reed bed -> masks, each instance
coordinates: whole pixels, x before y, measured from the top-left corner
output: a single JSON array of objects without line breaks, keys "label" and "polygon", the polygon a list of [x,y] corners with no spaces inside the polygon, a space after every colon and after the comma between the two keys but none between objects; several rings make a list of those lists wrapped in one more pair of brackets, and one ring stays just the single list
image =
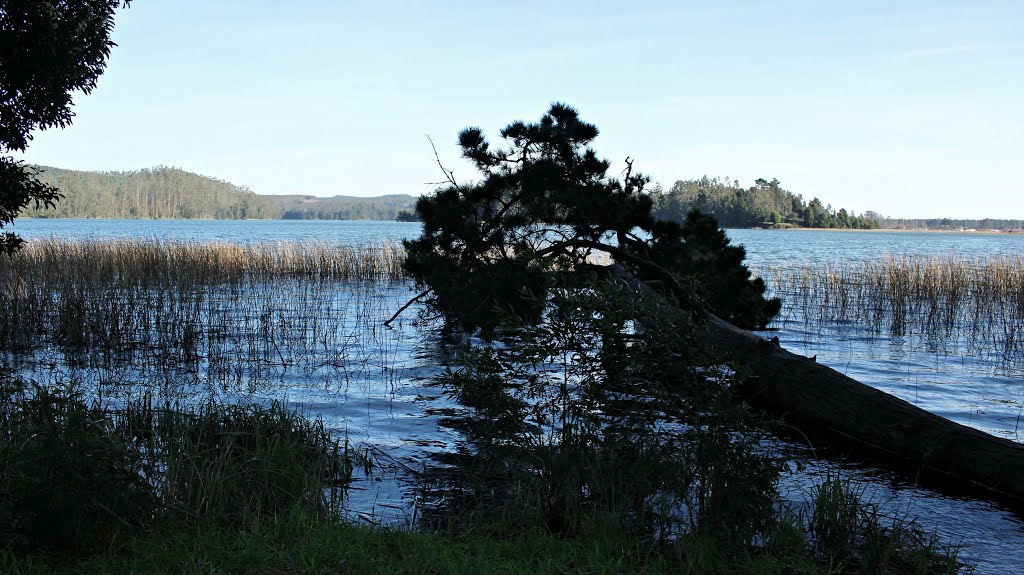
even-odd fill
[{"label": "reed bed", "polygon": [[[115,379],[129,367],[135,378],[181,387],[191,382],[224,389],[251,387],[254,383],[279,378],[288,370],[299,371],[307,381],[349,383],[355,370],[385,369],[394,357],[393,345],[380,336],[378,326],[409,289],[401,266],[405,250],[398,244],[353,247],[311,243],[246,244],[142,241],[44,241],[35,241],[13,257],[0,260],[0,356],[8,366],[26,365],[36,378],[42,365],[49,364],[66,376],[69,369],[91,370],[92,377]],[[360,358],[350,357],[360,348]]]},{"label": "reed bed", "polygon": [[867,326],[876,333],[886,332],[897,338],[912,333],[924,335],[932,341],[963,342],[972,350],[996,350],[1007,359],[1018,361],[1024,358],[1024,255],[973,260],[956,256],[925,258],[889,255],[880,259],[853,265],[802,266],[770,269],[766,274],[776,295],[782,297],[791,319],[797,316],[809,323],[828,324],[851,324]]},{"label": "reed bed", "polygon": [[402,263],[405,256],[404,247],[394,242],[363,246],[349,246],[310,242],[287,242],[248,244],[221,242],[163,242],[155,240],[49,240],[34,240],[13,257],[0,264],[0,272],[5,275],[66,276],[72,273],[81,278],[112,281],[122,284],[148,285],[173,281],[179,283],[211,283],[286,276],[353,281],[399,281],[405,279]]}]

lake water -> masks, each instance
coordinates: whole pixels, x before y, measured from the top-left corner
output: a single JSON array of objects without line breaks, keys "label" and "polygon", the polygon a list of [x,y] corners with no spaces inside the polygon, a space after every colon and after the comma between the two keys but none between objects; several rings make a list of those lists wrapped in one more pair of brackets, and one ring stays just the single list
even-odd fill
[{"label": "lake water", "polygon": [[9,229],[25,238],[59,237],[81,239],[150,239],[164,241],[212,241],[250,243],[302,241],[361,245],[386,242],[396,242],[418,236],[422,226],[418,223],[365,221],[273,220],[118,220],[18,219]]},{"label": "lake water", "polygon": [[[350,496],[351,506],[376,521],[406,521],[410,512],[407,484],[411,470],[426,464],[432,454],[450,449],[461,441],[456,432],[438,425],[438,416],[458,408],[426,382],[439,371],[414,324],[415,314],[407,314],[393,330],[380,329],[353,337],[352,351],[362,362],[344,371],[296,371],[276,375],[282,385],[259,393],[284,395],[294,405],[320,413],[353,440],[364,443],[381,465],[379,475],[356,482]],[[809,326],[794,314],[784,312],[776,327],[782,345],[793,352],[817,356],[818,361],[943,416],[1016,441],[1024,441],[1024,374],[994,357],[932,348],[913,332],[897,338],[849,326]],[[763,274],[772,267],[824,263],[851,266],[889,254],[925,257],[957,256],[969,259],[1024,255],[1024,234],[974,234],[881,232],[729,230],[732,241],[746,245],[750,268]],[[398,241],[420,235],[420,224],[396,222],[93,220],[21,219],[10,229],[26,238],[110,239],[114,238],[255,243],[299,241],[364,245]],[[864,480],[875,499],[895,512],[916,516],[922,526],[948,537],[964,538],[964,555],[979,564],[980,573],[1012,573],[1024,570],[1024,526],[1019,518],[991,503],[945,496],[907,484],[901,479],[876,469],[848,470],[849,475]],[[371,299],[379,317],[398,307],[411,292],[408,286],[392,285]],[[785,484],[797,501],[807,483],[805,477]],[[809,474],[821,473],[828,464],[813,462]],[[325,385],[330,378],[345,378],[345,386]]]},{"label": "lake water", "polygon": [[[962,350],[933,350],[926,340],[911,333],[897,339],[848,326],[809,326],[790,311],[782,314],[774,327],[785,348],[812,357],[850,376],[948,418],[1017,441],[1024,441],[1024,375],[1018,366],[1009,366],[996,355],[977,357]],[[958,256],[969,260],[1024,255],[1024,234],[905,233],[900,232],[728,230],[733,241],[745,245],[750,269],[763,273],[776,266],[823,264],[853,266],[885,255],[927,257]],[[66,237],[80,239],[138,238],[165,241],[212,241],[251,243],[301,241],[361,245],[395,242],[419,236],[421,226],[417,223],[354,221],[77,220],[45,219],[21,219],[11,229],[25,237]]]}]

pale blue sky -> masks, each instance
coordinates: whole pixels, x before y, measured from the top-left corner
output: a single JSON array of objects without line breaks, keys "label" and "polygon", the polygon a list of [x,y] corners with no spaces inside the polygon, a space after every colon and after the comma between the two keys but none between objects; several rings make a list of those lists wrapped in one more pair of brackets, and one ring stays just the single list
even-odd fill
[{"label": "pale blue sky", "polygon": [[838,1],[688,2],[620,1],[418,2],[138,0],[117,16],[114,51],[96,92],[76,98],[74,126],[36,134],[25,160],[72,169],[126,170],[167,164],[250,187],[255,192],[364,195],[428,193],[442,177],[425,135],[433,137],[443,162],[462,180],[476,175],[459,157],[454,137],[463,126],[479,125],[491,136],[513,119],[536,120],[554,100],[567,102],[602,131],[593,146],[620,171],[625,157],[668,188],[675,180],[718,175],[738,179],[746,187],[757,177],[778,178],[791,191],[858,212],[873,210],[895,217],[1024,217],[1024,1]]}]

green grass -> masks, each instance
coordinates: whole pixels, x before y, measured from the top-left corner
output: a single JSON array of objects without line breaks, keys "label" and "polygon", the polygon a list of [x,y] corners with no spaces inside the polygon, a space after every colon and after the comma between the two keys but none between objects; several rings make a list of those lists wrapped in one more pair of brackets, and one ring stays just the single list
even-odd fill
[{"label": "green grass", "polygon": [[806,556],[774,554],[727,556],[712,542],[687,541],[656,552],[638,554],[622,547],[622,537],[562,539],[534,529],[508,537],[470,536],[459,537],[322,522],[296,512],[257,523],[250,530],[208,529],[154,533],[116,551],[82,560],[66,561],[54,556],[36,555],[19,562],[3,565],[11,575],[116,573],[189,574],[306,574],[350,573],[362,575],[383,574],[423,574],[500,573],[506,574],[733,573],[825,573],[829,571]]},{"label": "green grass", "polygon": [[155,406],[149,401],[133,402],[113,412],[70,389],[50,389],[13,380],[3,381],[0,396],[0,551],[19,555],[41,552],[84,556],[120,546],[137,535],[168,526],[179,529],[213,526],[242,530],[265,519],[277,517],[296,507],[312,517],[338,518],[344,488],[352,472],[346,444],[333,438],[319,419],[309,419],[276,403],[267,406],[206,404],[189,407]]},{"label": "green grass", "polygon": [[11,575],[64,574],[283,574],[481,574],[618,574],[622,573],[729,574],[737,575],[874,573],[917,574],[970,572],[958,566],[934,563],[934,556],[912,557],[880,563],[867,558],[841,560],[809,548],[803,533],[791,526],[782,530],[765,546],[730,552],[719,540],[689,536],[658,547],[638,546],[628,533],[598,532],[585,537],[562,538],[538,529],[526,529],[500,537],[484,532],[457,535],[419,532],[348,524],[306,516],[298,508],[290,513],[266,517],[242,530],[207,525],[191,530],[157,530],[117,549],[82,559],[69,560],[55,555],[36,554],[16,561],[8,557],[0,568]]}]

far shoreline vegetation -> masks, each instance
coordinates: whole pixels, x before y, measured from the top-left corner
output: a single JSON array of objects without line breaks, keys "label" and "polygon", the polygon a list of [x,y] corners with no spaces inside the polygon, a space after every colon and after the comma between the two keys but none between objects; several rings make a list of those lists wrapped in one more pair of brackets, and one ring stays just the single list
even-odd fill
[{"label": "far shoreline vegetation", "polygon": [[[35,165],[40,171],[39,179],[60,189],[64,196],[54,208],[29,208],[20,216],[24,218],[94,219],[301,220],[341,220],[418,221],[414,210],[417,196],[401,194],[366,197],[339,195],[328,197],[299,194],[280,195],[258,194],[243,186],[176,168],[163,166],[132,171],[82,171]],[[681,221],[692,208],[715,217],[723,228],[768,229],[784,230],[805,229],[976,232],[1024,232],[1024,219],[892,218],[870,211],[857,215],[842,208],[836,209],[816,197],[807,202],[802,196],[782,188],[778,180],[757,179],[752,187],[743,188],[737,180],[706,176],[699,179],[677,181],[667,190],[656,187],[653,192],[655,216],[661,219]]]}]

